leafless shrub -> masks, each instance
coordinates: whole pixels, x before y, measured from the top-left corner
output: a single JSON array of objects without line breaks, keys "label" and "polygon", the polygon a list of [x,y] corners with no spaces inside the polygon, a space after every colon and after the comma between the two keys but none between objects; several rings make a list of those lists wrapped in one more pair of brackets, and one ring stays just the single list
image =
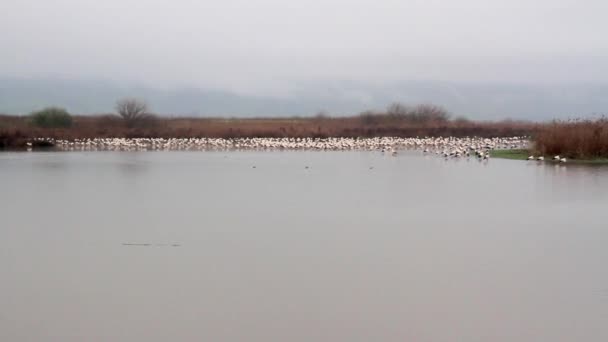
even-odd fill
[{"label": "leafless shrub", "polygon": [[152,116],[149,113],[147,104],[143,101],[133,98],[125,98],[117,101],[115,108],[119,116],[123,118],[128,127],[132,127],[139,126],[146,122],[150,120]]},{"label": "leafless shrub", "polygon": [[384,113],[376,113],[368,111],[360,114],[360,117],[363,123],[369,125],[374,125],[383,124],[396,126],[406,124],[420,125],[421,124],[441,124],[446,123],[449,119],[449,115],[447,111],[441,107],[433,105],[425,104],[412,107],[396,102],[388,106]]},{"label": "leafless shrub", "polygon": [[449,113],[443,108],[439,106],[427,104],[423,104],[415,107],[411,112],[411,117],[414,122],[444,122],[448,121],[449,117]]},{"label": "leafless shrub", "polygon": [[390,117],[394,119],[407,119],[407,118],[410,113],[410,108],[400,103],[396,102],[397,103],[393,103],[387,107],[386,114]]},{"label": "leafless shrub", "polygon": [[382,120],[382,114],[369,110],[363,112],[359,114],[359,117],[363,125],[375,125],[379,124]]},{"label": "leafless shrub", "polygon": [[455,118],[454,117],[453,121],[455,124],[460,125],[466,125],[471,123],[471,120],[464,116],[459,116]]}]

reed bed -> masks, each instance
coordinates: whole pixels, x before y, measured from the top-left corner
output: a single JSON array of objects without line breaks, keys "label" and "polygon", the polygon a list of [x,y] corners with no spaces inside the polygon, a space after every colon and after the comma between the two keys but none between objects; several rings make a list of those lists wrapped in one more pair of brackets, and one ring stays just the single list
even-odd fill
[{"label": "reed bed", "polygon": [[558,155],[570,158],[579,159],[589,159],[608,158],[608,118],[604,117],[594,120],[581,120],[555,121],[551,123],[540,126],[534,138],[535,148],[537,152],[543,155]]},{"label": "reed bed", "polygon": [[557,155],[575,159],[591,159],[608,158],[608,118],[603,117],[599,119],[558,121],[540,124],[508,120],[496,122],[480,122],[461,119],[449,120],[443,117],[431,117],[423,120],[411,114],[402,115],[389,112],[380,114],[368,113],[347,117],[329,117],[325,116],[280,118],[181,118],[151,117],[135,127],[128,126],[121,118],[115,115],[74,116],[71,127],[55,128],[46,128],[34,126],[27,116],[0,115],[0,148],[20,148],[26,146],[26,142],[41,143],[32,140],[36,138],[48,138],[65,140],[103,138],[251,138],[320,138],[337,137],[354,138],[385,137],[495,137],[532,136],[535,153],[548,156]]}]

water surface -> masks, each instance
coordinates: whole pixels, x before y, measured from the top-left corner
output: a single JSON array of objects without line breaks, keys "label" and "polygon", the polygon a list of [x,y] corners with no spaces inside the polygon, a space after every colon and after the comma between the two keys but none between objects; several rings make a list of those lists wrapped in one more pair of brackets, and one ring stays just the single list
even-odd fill
[{"label": "water surface", "polygon": [[510,341],[608,341],[608,168],[501,160],[448,160],[407,151],[394,157],[372,152],[75,152],[71,153],[0,153],[0,341],[349,341]]}]

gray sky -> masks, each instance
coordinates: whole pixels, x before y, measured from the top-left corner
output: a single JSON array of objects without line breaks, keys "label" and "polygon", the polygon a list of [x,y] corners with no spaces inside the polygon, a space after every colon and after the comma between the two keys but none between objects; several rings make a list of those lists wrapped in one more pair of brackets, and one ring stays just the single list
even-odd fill
[{"label": "gray sky", "polygon": [[279,94],[288,90],[292,81],[350,80],[376,82],[394,80],[494,81],[523,82],[600,82],[608,79],[608,45],[606,41],[608,0],[308,0],[304,1],[270,0],[1,0],[0,5],[0,76],[34,77],[47,76],[131,81],[159,87],[170,87],[188,85],[218,88],[253,94]]}]

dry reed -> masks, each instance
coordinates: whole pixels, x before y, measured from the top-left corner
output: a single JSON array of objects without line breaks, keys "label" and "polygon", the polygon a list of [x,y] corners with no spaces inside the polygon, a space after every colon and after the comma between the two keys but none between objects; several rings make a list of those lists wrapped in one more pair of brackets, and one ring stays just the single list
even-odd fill
[{"label": "dry reed", "polygon": [[541,126],[535,136],[535,148],[540,154],[547,155],[558,155],[570,158],[585,159],[608,158],[608,118],[604,117],[596,120],[579,120],[557,121]]}]

